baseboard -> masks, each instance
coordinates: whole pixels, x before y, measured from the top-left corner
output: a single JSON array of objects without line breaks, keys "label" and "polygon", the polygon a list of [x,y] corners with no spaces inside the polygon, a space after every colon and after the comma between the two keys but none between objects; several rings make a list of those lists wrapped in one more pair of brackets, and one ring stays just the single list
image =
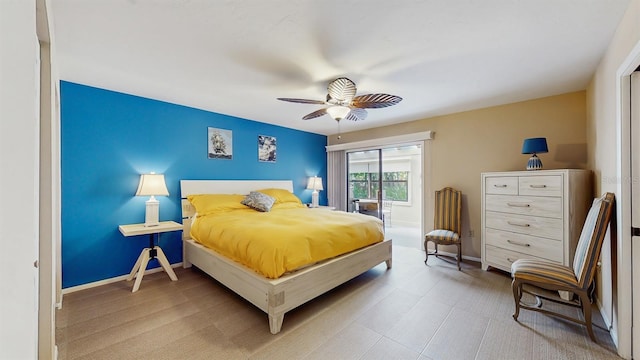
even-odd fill
[{"label": "baseboard", "polygon": [[[89,283],[71,287],[62,289],[62,295],[67,294],[99,286],[121,281],[125,280],[130,275],[125,275],[120,276],[111,278]],[[144,271],[146,275],[163,271],[162,267],[160,266],[155,268]],[[178,262],[180,263],[171,264],[171,267],[174,268],[182,267],[182,262]]]},{"label": "baseboard", "polygon": [[[68,294],[79,291],[124,280],[128,277],[129,274],[120,276],[89,283],[62,289],[62,295]],[[159,267],[144,271],[146,275],[162,271],[163,271],[162,267]],[[481,262],[480,258],[462,255],[462,259],[477,262]],[[447,256],[455,257],[457,254],[447,252],[439,251],[439,255],[440,254]],[[183,262],[179,262],[171,265],[172,268],[182,267]],[[58,309],[62,308],[62,303],[57,304]]]},{"label": "baseboard", "polygon": [[602,317],[604,323],[609,332],[612,339],[617,349],[618,345],[618,341],[616,329],[612,326],[612,320],[611,320],[606,312],[606,310],[602,304],[599,298],[596,298],[596,305]]},{"label": "baseboard", "polygon": [[462,258],[464,260],[469,260],[480,263],[481,262],[481,258],[468,256],[463,255]]},{"label": "baseboard", "polygon": [[[462,255],[462,259],[480,263],[481,262],[481,258]],[[439,254],[455,258],[457,255],[456,253],[453,253],[441,251],[439,249],[438,254]]]}]

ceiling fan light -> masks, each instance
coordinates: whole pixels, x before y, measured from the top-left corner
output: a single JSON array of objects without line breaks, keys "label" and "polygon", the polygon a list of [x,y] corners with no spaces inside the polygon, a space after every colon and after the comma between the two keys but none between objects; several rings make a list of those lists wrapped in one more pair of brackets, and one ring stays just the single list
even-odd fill
[{"label": "ceiling fan light", "polygon": [[347,115],[350,111],[350,107],[340,106],[332,106],[326,109],[327,113],[335,120],[338,121],[342,119],[347,116]]}]

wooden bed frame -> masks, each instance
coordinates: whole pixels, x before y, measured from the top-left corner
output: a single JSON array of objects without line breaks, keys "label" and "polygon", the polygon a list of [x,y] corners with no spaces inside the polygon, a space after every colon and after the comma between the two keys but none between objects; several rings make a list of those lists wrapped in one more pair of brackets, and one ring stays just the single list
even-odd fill
[{"label": "wooden bed frame", "polygon": [[319,263],[285,275],[277,279],[268,279],[250,269],[211,250],[195,242],[189,237],[191,218],[196,212],[186,198],[190,194],[247,194],[251,191],[267,188],[280,188],[293,191],[292,181],[236,180],[181,180],[182,213],[184,229],[183,234],[183,266],[187,268],[194,265],[268,314],[270,330],[271,334],[277,334],[281,329],[285,313],[384,262],[389,270],[392,265],[392,243],[390,239]]}]

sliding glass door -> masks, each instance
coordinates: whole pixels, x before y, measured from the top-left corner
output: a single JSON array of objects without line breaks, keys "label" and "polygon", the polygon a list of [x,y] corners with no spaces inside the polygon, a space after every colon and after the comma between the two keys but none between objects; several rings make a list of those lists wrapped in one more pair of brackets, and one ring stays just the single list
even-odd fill
[{"label": "sliding glass door", "polygon": [[377,217],[383,220],[387,230],[397,225],[396,232],[402,229],[419,234],[422,227],[422,168],[423,160],[421,144],[410,144],[390,147],[378,148],[347,152],[346,156],[347,168],[347,210]]},{"label": "sliding glass door", "polygon": [[382,149],[374,149],[347,153],[347,188],[349,189],[347,198],[348,204],[348,209],[353,212],[358,212],[369,215],[375,216],[382,219],[381,204],[382,200],[380,191],[381,185],[382,161]]}]

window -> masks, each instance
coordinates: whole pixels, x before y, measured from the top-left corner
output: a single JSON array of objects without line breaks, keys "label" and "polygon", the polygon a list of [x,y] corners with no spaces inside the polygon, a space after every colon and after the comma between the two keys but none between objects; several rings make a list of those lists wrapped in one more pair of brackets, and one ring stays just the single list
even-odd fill
[{"label": "window", "polygon": [[[384,172],[382,182],[384,198],[388,200],[407,202],[408,200],[409,186],[408,182],[409,176],[409,171],[398,171],[396,172]],[[373,173],[362,172],[358,173],[350,173],[349,176],[350,185],[353,190],[353,198],[358,199],[369,199],[376,200],[378,189],[378,173]]]}]

